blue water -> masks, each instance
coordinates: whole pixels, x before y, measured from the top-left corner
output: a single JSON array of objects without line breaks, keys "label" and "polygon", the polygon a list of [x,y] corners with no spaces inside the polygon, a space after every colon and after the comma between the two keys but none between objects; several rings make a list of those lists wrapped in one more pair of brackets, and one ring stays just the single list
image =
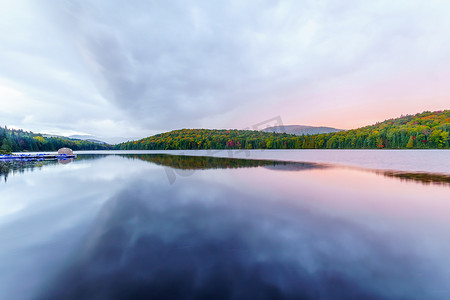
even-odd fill
[{"label": "blue water", "polygon": [[[366,165],[345,167],[345,161],[324,164],[310,161],[290,162],[227,159],[146,154],[132,155],[81,155],[72,162],[45,162],[5,167],[0,185],[0,299],[450,299],[450,184],[445,172],[441,170],[437,176],[430,171],[411,174],[409,169],[394,168],[398,173],[386,172],[380,167],[373,169]],[[297,152],[285,153],[283,159],[292,161]],[[371,151],[366,154],[370,161]]]}]

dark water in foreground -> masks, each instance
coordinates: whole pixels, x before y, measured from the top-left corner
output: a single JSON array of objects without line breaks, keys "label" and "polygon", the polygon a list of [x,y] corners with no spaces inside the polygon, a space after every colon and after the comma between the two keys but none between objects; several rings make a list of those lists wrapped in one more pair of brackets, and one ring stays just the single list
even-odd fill
[{"label": "dark water in foreground", "polygon": [[81,155],[71,163],[63,165],[56,162],[3,166],[0,173],[3,181],[0,185],[0,299],[450,299],[450,174],[431,174],[423,172],[370,170],[312,163],[297,163],[257,160],[173,156],[144,155]]}]

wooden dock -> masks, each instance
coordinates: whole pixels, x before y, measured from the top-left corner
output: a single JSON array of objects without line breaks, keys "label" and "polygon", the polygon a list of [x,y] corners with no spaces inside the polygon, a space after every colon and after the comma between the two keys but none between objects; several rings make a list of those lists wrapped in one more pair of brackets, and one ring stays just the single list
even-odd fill
[{"label": "wooden dock", "polygon": [[0,161],[12,160],[17,161],[34,161],[53,160],[65,160],[73,158],[76,158],[76,154],[72,155],[62,154],[12,154],[10,155],[0,155]]}]

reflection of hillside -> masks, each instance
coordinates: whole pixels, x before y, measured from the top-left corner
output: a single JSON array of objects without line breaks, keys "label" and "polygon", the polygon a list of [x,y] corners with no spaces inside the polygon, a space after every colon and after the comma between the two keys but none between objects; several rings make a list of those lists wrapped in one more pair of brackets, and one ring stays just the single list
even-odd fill
[{"label": "reflection of hillside", "polygon": [[277,162],[277,164],[266,166],[263,167],[271,170],[288,171],[299,171],[313,169],[323,169],[328,168],[331,166],[320,164],[315,163],[295,162],[288,162],[284,164],[279,162]]},{"label": "reflection of hillside", "polygon": [[185,170],[212,169],[225,169],[242,168],[265,167],[270,169],[283,170],[298,170],[324,167],[319,165],[311,163],[303,163],[280,161],[264,160],[241,159],[217,157],[197,156],[193,156],[158,154],[153,154],[151,155],[132,155],[133,158],[139,159],[160,165]]},{"label": "reflection of hillside", "polygon": [[[0,161],[0,179],[3,179],[6,183],[8,176],[16,174],[22,174],[28,171],[40,170],[42,167],[51,165],[62,164],[67,164],[72,163],[75,159],[67,159],[63,160],[43,160],[39,161],[9,160],[4,160]],[[87,155],[83,154],[84,155],[79,155],[76,159],[77,161],[84,160],[90,160],[103,158],[108,155],[103,155],[91,154]]]},{"label": "reflection of hillside", "polygon": [[15,160],[11,161],[0,161],[0,178],[3,178],[6,183],[9,175],[19,173],[24,173],[28,171],[33,171],[36,169],[40,169],[44,166],[57,164],[59,162],[56,160],[34,161],[17,161]]},{"label": "reflection of hillside", "polygon": [[396,178],[404,181],[419,182],[427,185],[432,184],[450,186],[450,175],[435,173],[415,172],[393,171],[375,171],[375,173],[379,175],[383,175],[387,177]]},{"label": "reflection of hillside", "polygon": [[[321,169],[337,167],[332,165],[304,162],[296,162],[269,160],[264,160],[242,159],[217,157],[199,156],[171,155],[169,154],[144,154],[140,155],[123,155],[123,157],[134,159],[138,159],[154,163],[158,165],[165,166],[177,169],[188,170],[211,169],[253,168],[256,167],[263,167],[271,170],[286,171],[298,171],[314,169]],[[431,184],[450,185],[450,175],[421,172],[411,172],[369,169],[369,171],[388,177],[407,181],[418,182],[425,184]],[[363,171],[368,169],[359,169]]]}]

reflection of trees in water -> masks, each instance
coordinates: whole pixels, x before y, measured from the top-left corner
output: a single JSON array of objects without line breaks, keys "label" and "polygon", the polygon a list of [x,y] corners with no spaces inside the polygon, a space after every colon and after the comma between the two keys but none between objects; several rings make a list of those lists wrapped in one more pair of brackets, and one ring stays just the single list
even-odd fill
[{"label": "reflection of trees in water", "polygon": [[419,182],[423,184],[428,185],[432,184],[439,185],[450,186],[450,175],[444,174],[435,173],[417,172],[408,172],[400,171],[384,170],[380,171],[376,170],[375,173],[387,177],[399,179],[402,181],[413,182]]},{"label": "reflection of trees in water", "polygon": [[[138,159],[173,168],[185,170],[212,169],[244,168],[261,167],[273,170],[286,171],[299,171],[311,169],[316,169],[337,168],[337,166],[323,164],[304,162],[293,162],[287,161],[265,160],[241,159],[217,157],[195,156],[160,154],[145,154],[141,155],[125,155],[123,156],[132,159]],[[391,178],[395,178],[404,181],[416,182],[425,184],[450,185],[450,175],[436,173],[418,172],[410,172],[386,170],[377,170],[369,169],[369,171]]]},{"label": "reflection of trees in water", "polygon": [[178,169],[189,170],[214,169],[226,169],[243,168],[264,167],[277,170],[299,170],[317,168],[323,168],[325,166],[313,163],[293,162],[286,161],[264,160],[243,159],[205,156],[192,156],[178,155],[156,154],[146,154],[144,155],[126,155],[125,157],[147,161],[160,165]]},{"label": "reflection of trees in water", "polygon": [[[244,159],[220,157],[161,154],[116,154],[112,155],[104,154],[82,154],[77,156],[76,161],[91,160],[95,160],[111,156],[117,156],[129,159],[137,159],[153,163],[159,165],[182,170],[222,169],[248,168],[263,167],[269,169],[283,171],[299,171],[313,169],[317,169],[336,168],[337,166],[316,163],[304,162],[297,162],[270,160]],[[386,177],[398,179],[402,181],[421,183],[427,185],[433,184],[438,185],[450,186],[450,175],[446,174],[421,172],[410,172],[390,170],[380,170],[355,168],[355,169],[373,172],[378,175],[382,175]],[[6,182],[10,173],[22,173],[35,170],[36,168],[41,169],[44,165],[65,164],[72,162],[72,159],[63,161],[52,160],[42,161],[0,161],[0,179],[2,176]]]},{"label": "reflection of trees in water", "polygon": [[[4,160],[0,161],[0,177],[6,182],[9,175],[18,173],[22,174],[28,171],[33,171],[37,169],[39,170],[45,166],[61,164],[67,164],[72,163],[75,159],[69,158],[71,159],[57,160],[42,160],[38,161],[10,160]],[[94,154],[92,155],[79,155],[75,160],[80,161],[83,160],[90,160],[103,158],[108,155],[98,155]]]},{"label": "reflection of trees in water", "polygon": [[45,166],[58,164],[57,160],[32,161],[31,161],[12,160],[10,161],[0,161],[0,178],[3,178],[6,183],[9,175],[11,174],[13,175],[17,173],[22,174],[26,172],[31,172],[36,169],[40,169]]}]

